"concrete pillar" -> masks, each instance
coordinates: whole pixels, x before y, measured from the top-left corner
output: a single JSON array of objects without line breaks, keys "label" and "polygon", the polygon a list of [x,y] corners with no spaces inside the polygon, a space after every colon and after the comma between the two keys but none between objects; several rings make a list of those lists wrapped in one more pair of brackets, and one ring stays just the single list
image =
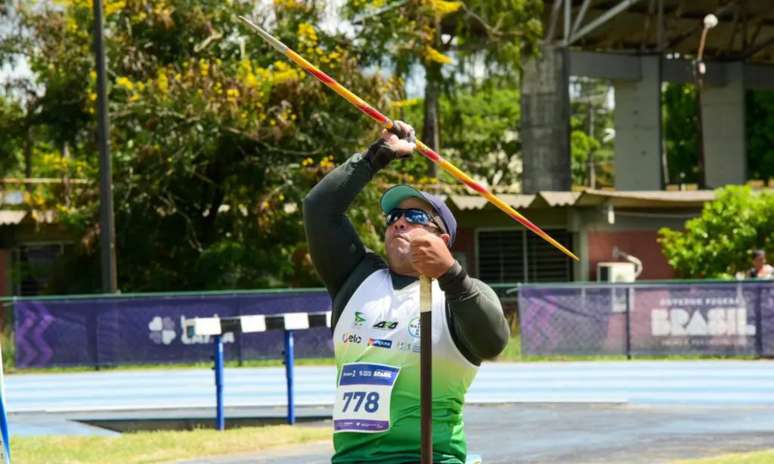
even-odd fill
[{"label": "concrete pillar", "polygon": [[615,97],[614,123],[615,127],[615,190],[662,190],[661,111],[661,61],[659,56],[642,56],[640,59],[641,79],[637,81],[614,81]]},{"label": "concrete pillar", "polygon": [[521,84],[521,110],[522,116],[520,134],[523,145],[523,158],[522,191],[526,193],[535,193],[542,190],[567,191],[571,189],[569,126],[570,113],[569,90],[569,55],[566,48],[544,45],[540,59],[531,59],[525,63]]},{"label": "concrete pillar", "polygon": [[707,188],[716,188],[728,184],[744,184],[747,176],[747,162],[746,143],[744,65],[740,62],[726,64],[726,84],[722,86],[713,86],[705,84],[702,91],[702,128],[704,143],[706,182]]}]

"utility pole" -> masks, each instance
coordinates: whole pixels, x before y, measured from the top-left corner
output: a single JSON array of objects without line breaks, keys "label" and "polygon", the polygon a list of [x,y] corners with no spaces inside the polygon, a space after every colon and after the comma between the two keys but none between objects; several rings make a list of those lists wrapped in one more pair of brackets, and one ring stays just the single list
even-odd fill
[{"label": "utility pole", "polygon": [[703,54],[708,31],[716,26],[718,22],[718,18],[713,14],[707,14],[703,21],[704,25],[701,36],[697,57],[694,63],[694,77],[696,89],[697,109],[698,137],[699,137],[698,146],[698,166],[699,174],[698,179],[699,189],[706,188],[705,148],[704,146],[702,104],[702,98],[703,78],[706,71],[706,67],[703,61]]},{"label": "utility pole", "polygon": [[102,292],[107,293],[117,293],[115,242],[112,184],[112,170],[109,143],[109,122],[106,75],[106,63],[104,41],[102,0],[93,0],[94,22],[94,46],[97,82],[97,139],[100,157],[100,243]]}]

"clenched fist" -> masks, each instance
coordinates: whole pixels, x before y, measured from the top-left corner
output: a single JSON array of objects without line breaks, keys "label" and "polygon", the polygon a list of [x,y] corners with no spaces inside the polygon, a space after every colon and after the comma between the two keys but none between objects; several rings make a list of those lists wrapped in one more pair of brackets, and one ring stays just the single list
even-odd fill
[{"label": "clenched fist", "polygon": [[419,274],[432,278],[437,278],[444,274],[451,268],[454,263],[454,259],[444,239],[440,236],[432,233],[426,229],[416,228],[408,232],[410,247],[409,257],[412,265]]}]

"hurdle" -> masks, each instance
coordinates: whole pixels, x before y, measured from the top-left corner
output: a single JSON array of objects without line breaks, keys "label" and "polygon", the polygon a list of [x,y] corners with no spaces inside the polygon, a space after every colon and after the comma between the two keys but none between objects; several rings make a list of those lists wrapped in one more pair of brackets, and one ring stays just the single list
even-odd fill
[{"label": "hurdle", "polygon": [[292,426],[296,421],[293,390],[294,348],[294,332],[317,327],[331,327],[331,311],[323,312],[301,312],[270,315],[250,315],[219,318],[221,317],[196,318],[185,320],[184,329],[189,337],[200,335],[211,336],[213,340],[214,366],[216,397],[216,413],[215,428],[221,431],[225,429],[225,422],[223,396],[224,382],[224,360],[222,335],[231,332],[236,336],[243,333],[265,332],[269,330],[284,330],[284,360],[286,375],[287,401],[287,423]]}]

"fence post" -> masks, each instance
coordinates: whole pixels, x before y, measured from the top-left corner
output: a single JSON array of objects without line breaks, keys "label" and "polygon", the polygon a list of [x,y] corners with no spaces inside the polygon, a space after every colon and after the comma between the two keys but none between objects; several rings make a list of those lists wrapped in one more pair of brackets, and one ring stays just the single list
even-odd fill
[{"label": "fence post", "polygon": [[223,345],[221,335],[213,335],[214,345],[214,364],[216,392],[216,421],[215,425],[217,430],[222,431],[225,427],[224,409],[223,400],[223,379],[224,375],[223,358]]},{"label": "fence post", "polygon": [[294,366],[294,341],[293,332],[290,330],[284,330],[284,343],[285,347],[284,354],[284,362],[286,370],[287,396],[287,421],[289,425],[294,425],[296,421],[294,406],[293,376]]},{"label": "fence post", "polygon": [[[237,352],[238,366],[241,367],[244,365],[243,351],[242,336],[238,336],[232,345],[233,346],[235,345]],[[236,316],[240,317],[243,315],[242,312],[241,303],[237,303]]]},{"label": "fence post", "polygon": [[630,314],[631,310],[631,293],[634,291],[632,287],[627,285],[626,292],[626,310],[625,315],[626,327],[625,334],[626,332],[625,347],[627,360],[631,360],[631,318]]},{"label": "fence post", "polygon": [[93,342],[94,352],[94,370],[99,371],[100,369],[100,356],[99,352],[100,350],[99,343],[100,345],[99,334],[99,326],[101,314],[100,309],[95,307],[93,315],[93,333],[91,336]]},{"label": "fence post", "polygon": [[763,328],[762,324],[763,296],[763,285],[757,285],[758,292],[757,299],[758,303],[755,309],[755,322],[756,332],[755,339],[756,353],[758,358],[762,358],[764,356],[763,349]]}]

